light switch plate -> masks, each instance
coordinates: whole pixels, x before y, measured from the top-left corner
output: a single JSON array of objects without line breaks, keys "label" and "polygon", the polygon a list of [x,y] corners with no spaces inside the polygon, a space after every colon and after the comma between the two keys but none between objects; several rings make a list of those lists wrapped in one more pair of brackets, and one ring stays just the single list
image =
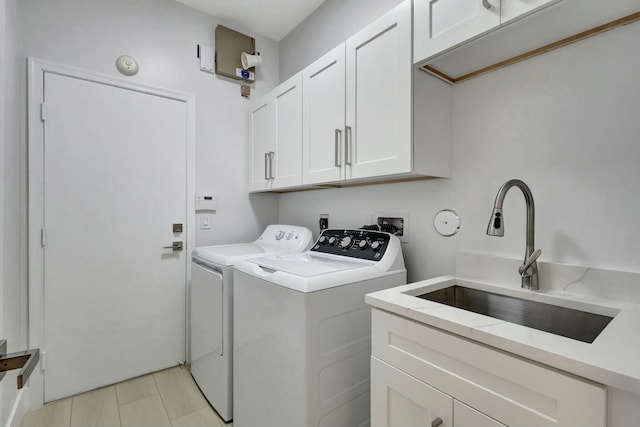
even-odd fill
[{"label": "light switch plate", "polygon": [[212,215],[207,213],[208,214],[201,214],[200,217],[200,229],[202,230],[211,229]]}]

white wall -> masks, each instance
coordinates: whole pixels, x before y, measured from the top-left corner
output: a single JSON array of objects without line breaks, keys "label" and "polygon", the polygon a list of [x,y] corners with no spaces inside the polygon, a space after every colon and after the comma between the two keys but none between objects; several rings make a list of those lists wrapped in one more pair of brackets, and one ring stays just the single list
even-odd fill
[{"label": "white wall", "polygon": [[280,41],[280,82],[284,81],[322,55],[401,2],[403,0],[327,0],[312,13],[312,14]]},{"label": "white wall", "polygon": [[[6,4],[6,0],[0,0],[0,153],[2,158],[4,158],[4,104],[6,99],[5,94],[5,32],[6,26],[5,22]],[[3,251],[3,212],[0,208],[0,306],[3,314],[6,309],[3,294],[3,272],[4,268]],[[4,411],[5,405],[4,400],[5,394],[5,384],[0,382],[0,422],[4,425],[6,416]],[[0,200],[3,200],[4,188],[4,171],[3,162],[0,160]],[[3,315],[0,315],[0,339],[4,339],[4,324]]]},{"label": "white wall", "polygon": [[134,56],[140,63],[140,73],[130,79],[139,83],[194,94],[196,101],[196,189],[213,192],[218,198],[218,210],[214,216],[212,230],[197,232],[197,245],[222,243],[255,238],[267,224],[277,222],[277,195],[248,196],[246,189],[246,153],[248,101],[240,96],[240,85],[236,82],[199,71],[199,61],[196,57],[196,44],[215,46],[214,33],[217,24],[221,23],[256,37],[256,43],[264,58],[253,87],[254,97],[274,88],[278,81],[278,46],[275,42],[187,7],[172,0],[60,0],[56,1],[26,0],[1,0],[7,4],[6,28],[7,53],[6,72],[6,143],[2,158],[3,166],[4,194],[2,199],[4,244],[2,255],[5,307],[10,299],[10,310],[3,310],[5,329],[12,351],[27,347],[27,220],[26,58],[30,56],[122,78],[115,68],[115,58],[124,53]]},{"label": "white wall", "polygon": [[[374,211],[409,212],[411,241],[403,246],[410,282],[453,272],[455,251],[474,251],[517,258],[524,255],[525,214],[524,199],[515,188],[507,197],[504,210],[506,229],[504,238],[488,237],[485,233],[495,195],[501,184],[513,177],[522,178],[532,189],[536,204],[536,246],[542,249],[542,260],[640,272],[640,198],[637,193],[640,176],[640,121],[638,117],[640,104],[640,57],[637,53],[637,42],[640,38],[640,21],[460,84],[454,88],[452,163],[452,179],[446,179],[285,194],[280,196],[280,221],[300,223],[316,230],[319,213],[330,213],[330,227],[356,227],[362,224],[364,216]],[[432,225],[434,214],[445,208],[456,210],[463,220],[460,232],[452,238],[439,237]],[[321,39],[332,29],[313,26],[313,36]],[[281,46],[281,59],[292,53]]]}]

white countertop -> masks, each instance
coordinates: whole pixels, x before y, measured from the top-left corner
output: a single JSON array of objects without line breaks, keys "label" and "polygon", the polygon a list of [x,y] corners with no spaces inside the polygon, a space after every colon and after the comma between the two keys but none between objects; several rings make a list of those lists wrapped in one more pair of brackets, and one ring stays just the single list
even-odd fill
[{"label": "white countertop", "polygon": [[[457,276],[444,276],[380,291],[366,295],[366,302],[372,306],[505,351],[548,366],[612,387],[640,395],[640,305],[633,294],[624,300],[606,299],[586,291],[594,286],[585,278],[592,269],[582,268],[579,277],[568,282],[574,291],[566,292],[568,285],[551,287],[545,288],[541,281],[541,291],[531,291],[518,288],[519,284],[510,279],[506,283],[500,280],[499,273],[496,279],[460,277],[460,273],[468,271],[467,267],[457,268]],[[552,304],[615,317],[592,344],[541,331],[423,299],[414,296],[458,284],[463,286]],[[617,287],[609,283],[601,284],[600,288],[610,286],[618,299],[624,294],[619,289],[634,283],[640,289],[640,274],[613,272],[608,276],[604,270],[594,270],[599,281],[607,277],[616,280],[622,276],[628,282]],[[479,256],[463,255],[462,259],[477,264],[480,259],[488,271],[505,271],[495,266],[495,260]],[[551,281],[549,271],[576,269],[580,267],[555,265],[540,263],[541,275]],[[517,270],[518,261],[506,260],[510,270],[515,264]]]}]

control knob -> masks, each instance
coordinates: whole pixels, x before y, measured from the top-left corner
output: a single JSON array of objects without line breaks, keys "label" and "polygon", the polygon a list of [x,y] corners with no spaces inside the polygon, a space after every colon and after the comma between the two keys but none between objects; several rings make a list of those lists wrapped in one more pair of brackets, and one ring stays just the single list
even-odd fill
[{"label": "control knob", "polygon": [[371,249],[375,252],[379,251],[381,249],[382,243],[379,241],[375,241],[371,243]]},{"label": "control knob", "polygon": [[365,239],[359,240],[358,247],[363,250],[367,248],[368,244],[367,240]]},{"label": "control knob", "polygon": [[275,237],[276,240],[280,240],[285,236],[285,232],[281,230],[280,232],[279,230]]},{"label": "control knob", "polygon": [[293,233],[290,232],[286,234],[286,240],[290,240],[293,236]]},{"label": "control knob", "polygon": [[340,243],[340,247],[343,249],[347,249],[351,247],[353,243],[353,239],[349,236],[345,236],[341,241]]},{"label": "control knob", "polygon": [[320,237],[318,241],[321,244],[325,244],[327,241],[326,235],[325,237],[324,235]]},{"label": "control knob", "polygon": [[337,238],[332,236],[332,237],[329,238],[329,244],[334,245],[336,244]]}]

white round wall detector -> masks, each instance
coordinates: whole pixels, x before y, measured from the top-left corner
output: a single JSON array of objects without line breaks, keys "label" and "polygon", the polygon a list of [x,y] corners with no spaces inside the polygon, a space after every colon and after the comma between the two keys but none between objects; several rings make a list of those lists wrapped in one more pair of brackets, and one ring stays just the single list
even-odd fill
[{"label": "white round wall detector", "polygon": [[132,57],[128,55],[122,55],[117,58],[116,63],[117,68],[120,73],[127,76],[131,76],[135,75],[139,71],[139,67],[137,61]]},{"label": "white round wall detector", "polygon": [[461,223],[460,218],[457,213],[451,210],[447,209],[441,211],[435,216],[434,221],[434,226],[437,232],[441,235],[446,236],[450,236],[455,235],[458,231]]}]

